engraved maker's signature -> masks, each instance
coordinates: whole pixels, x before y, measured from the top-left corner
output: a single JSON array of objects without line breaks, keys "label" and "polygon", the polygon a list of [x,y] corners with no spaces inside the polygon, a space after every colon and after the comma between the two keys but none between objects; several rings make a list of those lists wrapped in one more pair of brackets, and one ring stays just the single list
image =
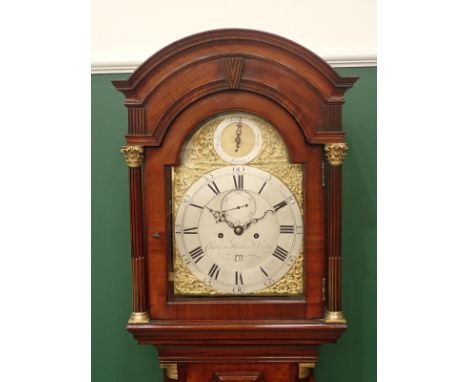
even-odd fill
[{"label": "engraved maker's signature", "polygon": [[260,251],[267,250],[272,250],[273,248],[271,244],[266,241],[243,240],[241,241],[230,239],[232,240],[221,243],[215,243],[210,241],[206,244],[205,249],[206,251],[211,250],[262,250]]}]

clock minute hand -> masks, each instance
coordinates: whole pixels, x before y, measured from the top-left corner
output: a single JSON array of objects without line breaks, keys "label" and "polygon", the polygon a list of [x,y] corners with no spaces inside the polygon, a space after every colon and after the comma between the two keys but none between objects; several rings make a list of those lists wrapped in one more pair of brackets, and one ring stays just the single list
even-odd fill
[{"label": "clock minute hand", "polygon": [[275,213],[275,211],[273,210],[266,210],[262,216],[261,217],[252,219],[251,221],[244,225],[243,224],[243,228],[244,230],[248,228],[251,224],[256,223],[266,217],[266,216],[268,212]]},{"label": "clock minute hand", "polygon": [[223,213],[224,212],[232,211],[233,210],[242,208],[247,207],[248,207],[248,204],[244,204],[246,205],[241,205],[236,207],[225,210],[219,211]]},{"label": "clock minute hand", "polygon": [[241,205],[228,209],[219,211],[215,210],[212,209],[206,206],[204,207],[207,208],[214,216],[218,215],[222,215],[222,213],[238,209],[246,207],[248,207],[248,206],[247,202],[245,205]]}]

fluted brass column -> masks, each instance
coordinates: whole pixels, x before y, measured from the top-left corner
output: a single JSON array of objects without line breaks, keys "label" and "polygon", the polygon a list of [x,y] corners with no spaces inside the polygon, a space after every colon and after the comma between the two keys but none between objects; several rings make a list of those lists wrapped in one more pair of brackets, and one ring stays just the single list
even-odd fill
[{"label": "fluted brass column", "polygon": [[342,256],[341,252],[342,242],[342,163],[348,147],[345,143],[331,143],[325,145],[325,154],[328,160],[329,166],[327,184],[328,188],[327,209],[327,308],[325,314],[325,321],[331,323],[346,323],[342,310],[341,285],[341,272]]},{"label": "fluted brass column", "polygon": [[144,149],[140,146],[134,146],[126,145],[122,147],[121,152],[124,155],[129,168],[129,187],[130,209],[131,231],[132,280],[132,312],[128,322],[130,324],[141,324],[149,322],[149,317],[146,298],[146,263],[144,245],[144,240],[142,222],[142,196],[141,173],[141,166],[143,159]]}]

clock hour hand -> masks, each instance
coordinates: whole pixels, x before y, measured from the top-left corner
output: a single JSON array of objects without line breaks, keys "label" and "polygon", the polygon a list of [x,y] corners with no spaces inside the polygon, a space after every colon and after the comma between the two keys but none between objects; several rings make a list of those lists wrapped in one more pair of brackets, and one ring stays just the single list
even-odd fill
[{"label": "clock hour hand", "polygon": [[223,221],[223,215],[221,211],[214,210],[207,206],[204,207],[209,210],[215,219],[217,223]]},{"label": "clock hour hand", "polygon": [[[227,210],[221,211],[214,210],[209,207],[205,206],[212,214],[216,221],[216,223],[223,222],[225,222],[230,228],[234,228],[235,226],[233,223],[226,219],[226,217],[224,213],[226,211],[230,211],[231,209]],[[247,206],[247,205],[243,206],[239,206],[234,208],[233,209],[235,209]]]}]

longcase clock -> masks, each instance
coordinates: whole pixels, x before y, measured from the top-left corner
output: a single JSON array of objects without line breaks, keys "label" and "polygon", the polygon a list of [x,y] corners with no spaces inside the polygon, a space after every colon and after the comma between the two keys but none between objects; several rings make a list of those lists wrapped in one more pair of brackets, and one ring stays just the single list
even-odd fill
[{"label": "longcase clock", "polygon": [[123,151],[129,168],[132,258],[132,311],[127,328],[140,344],[151,344],[158,348],[161,367],[165,369],[165,380],[185,382],[244,381],[272,382],[313,381],[320,345],[336,342],[346,328],[341,301],[341,168],[347,148],[341,126],[341,112],[345,92],[357,79],[340,77],[323,59],[295,43],[277,36],[257,31],[232,29],[205,32],[177,41],[150,57],[125,81],[113,81],[114,86],[125,95],[129,126]]}]

